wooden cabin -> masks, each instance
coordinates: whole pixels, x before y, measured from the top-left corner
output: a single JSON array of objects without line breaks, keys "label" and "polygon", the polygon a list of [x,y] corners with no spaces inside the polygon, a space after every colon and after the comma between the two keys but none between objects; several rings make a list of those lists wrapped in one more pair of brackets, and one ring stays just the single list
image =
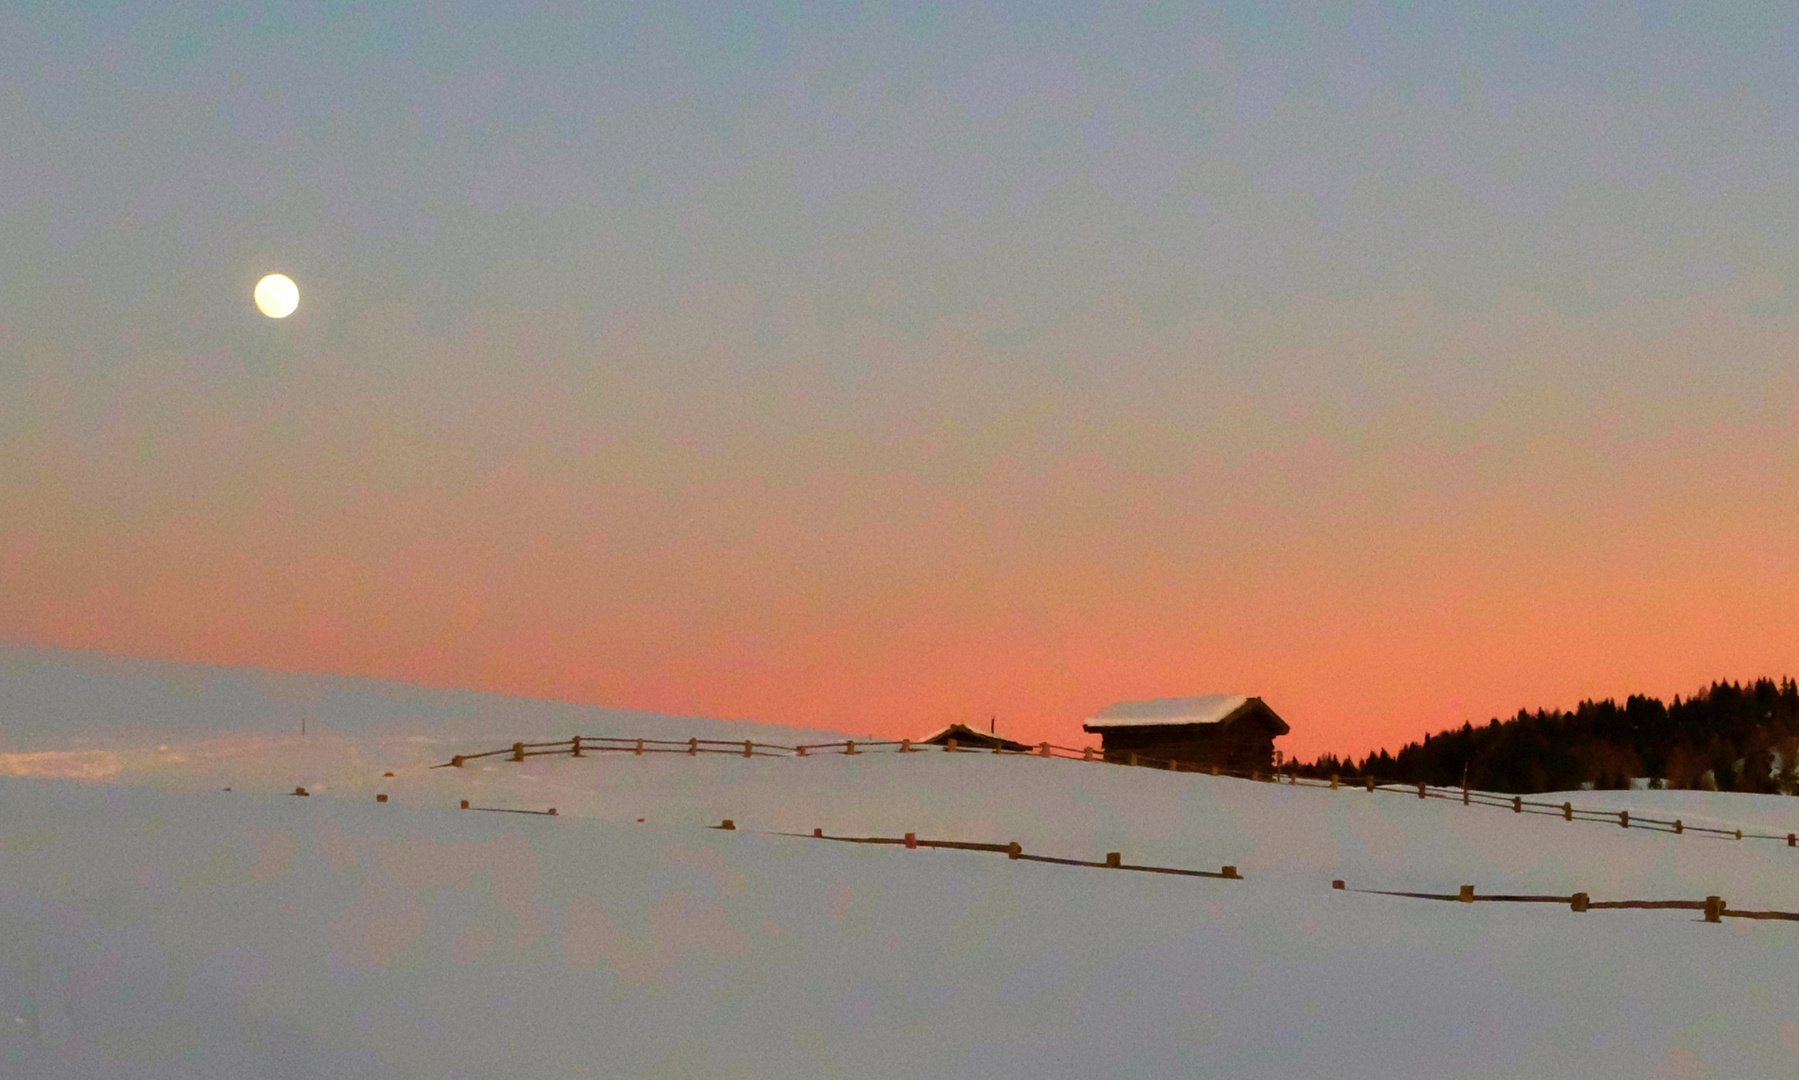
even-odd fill
[{"label": "wooden cabin", "polygon": [[956,741],[958,748],[1026,752],[1033,751],[1033,747],[986,732],[981,732],[958,723],[952,724],[927,738],[915,741],[915,745],[945,745],[951,738]]},{"label": "wooden cabin", "polygon": [[1182,768],[1219,769],[1237,772],[1268,771],[1272,768],[1274,738],[1290,733],[1289,725],[1259,698],[1239,695],[1211,695],[1116,703],[1083,723],[1084,731],[1100,734],[1105,760],[1129,764],[1134,754],[1142,764],[1163,765],[1170,760]]}]

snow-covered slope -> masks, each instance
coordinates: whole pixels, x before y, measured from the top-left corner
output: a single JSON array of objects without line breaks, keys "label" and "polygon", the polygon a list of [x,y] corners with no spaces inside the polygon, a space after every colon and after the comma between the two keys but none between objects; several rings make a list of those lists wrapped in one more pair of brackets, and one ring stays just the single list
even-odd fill
[{"label": "snow-covered slope", "polygon": [[[1591,894],[1594,900],[1726,898],[1732,908],[1799,910],[1799,851],[1774,843],[1659,834],[1350,789],[1335,792],[1081,762],[926,751],[785,759],[625,754],[424,768],[445,746],[403,761],[385,735],[340,733],[327,755],[261,735],[207,757],[223,736],[194,737],[104,783],[0,776],[0,1077],[1096,1077],[1789,1076],[1799,1055],[1799,923],[1731,920],[1712,926],[1691,911],[1570,911],[1565,905],[1448,904],[1332,890],[1333,877],[1370,889]],[[857,846],[792,835],[826,832],[1020,843],[1026,852],[1208,869],[1235,864],[1246,880],[1199,879],[1032,863],[986,853]],[[1677,810],[1789,832],[1797,804],[1771,797],[1585,792],[1584,804],[1623,798],[1637,814]],[[558,810],[556,817],[460,811],[463,798],[478,806]],[[454,751],[483,750],[511,740],[485,733]],[[307,782],[322,795],[279,795]]]}]

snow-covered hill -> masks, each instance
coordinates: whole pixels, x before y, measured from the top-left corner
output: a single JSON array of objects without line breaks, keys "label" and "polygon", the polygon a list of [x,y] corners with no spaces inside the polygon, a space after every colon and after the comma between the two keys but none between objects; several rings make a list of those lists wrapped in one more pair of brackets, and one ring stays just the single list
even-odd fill
[{"label": "snow-covered hill", "polygon": [[[1686,911],[1572,911],[1562,905],[1455,904],[1334,891],[1329,885],[1439,892],[1589,893],[1595,900],[1725,897],[1732,908],[1799,910],[1799,851],[1775,843],[1675,836],[1352,789],[1335,792],[1091,763],[929,751],[788,759],[634,754],[472,762],[464,769],[428,769],[428,762],[512,741],[495,730],[422,744],[379,730],[296,736],[182,732],[99,781],[0,776],[0,1075],[28,1077],[408,1077],[1789,1076],[1799,1055],[1799,923],[1728,920],[1715,926]],[[828,832],[1020,843],[1030,853],[1209,869],[1237,865],[1242,882],[1019,862],[991,853],[857,846],[789,835]],[[1792,831],[1799,801],[1679,792],[1584,793],[1575,801]],[[556,817],[461,811],[464,798],[479,806],[558,811]]]}]

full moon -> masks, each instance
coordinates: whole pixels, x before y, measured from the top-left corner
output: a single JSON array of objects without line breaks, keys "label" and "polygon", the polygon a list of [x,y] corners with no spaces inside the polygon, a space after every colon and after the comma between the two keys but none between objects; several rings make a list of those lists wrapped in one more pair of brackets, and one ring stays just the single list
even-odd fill
[{"label": "full moon", "polygon": [[256,285],[253,294],[254,303],[262,313],[270,318],[281,319],[291,315],[297,308],[299,301],[298,289],[293,280],[283,274],[276,273],[265,276]]}]

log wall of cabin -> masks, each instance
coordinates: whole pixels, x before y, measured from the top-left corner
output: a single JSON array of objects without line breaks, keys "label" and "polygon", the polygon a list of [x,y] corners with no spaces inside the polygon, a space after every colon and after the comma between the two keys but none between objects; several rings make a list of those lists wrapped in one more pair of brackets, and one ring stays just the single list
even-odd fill
[{"label": "log wall of cabin", "polygon": [[1213,725],[1175,726],[1104,730],[1100,732],[1104,756],[1107,761],[1126,763],[1133,752],[1145,759],[1168,759],[1208,768],[1213,765],[1236,770],[1268,770],[1272,767],[1274,735],[1260,725],[1224,728]]}]

